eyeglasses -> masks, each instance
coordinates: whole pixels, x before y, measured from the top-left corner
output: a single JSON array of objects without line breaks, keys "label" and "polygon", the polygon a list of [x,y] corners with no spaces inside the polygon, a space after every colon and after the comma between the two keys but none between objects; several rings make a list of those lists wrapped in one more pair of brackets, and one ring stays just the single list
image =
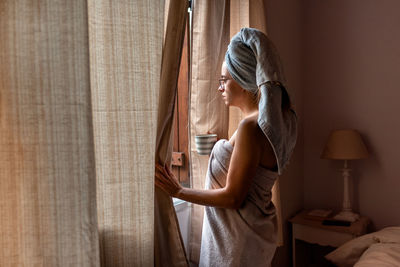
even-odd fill
[{"label": "eyeglasses", "polygon": [[220,78],[219,81],[219,86],[220,84],[219,88],[224,89],[225,89],[225,84],[227,80],[231,80],[231,78],[229,78],[223,77],[225,78]]}]

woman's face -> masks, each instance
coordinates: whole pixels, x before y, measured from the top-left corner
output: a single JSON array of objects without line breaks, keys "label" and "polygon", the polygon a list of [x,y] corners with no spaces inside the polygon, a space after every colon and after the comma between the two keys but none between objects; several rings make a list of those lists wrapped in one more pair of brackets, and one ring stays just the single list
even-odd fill
[{"label": "woman's face", "polygon": [[226,66],[226,62],[223,62],[221,70],[220,85],[218,89],[222,94],[221,94],[224,101],[227,106],[238,106],[242,97],[243,97],[244,89],[242,89],[238,83],[234,80],[232,78]]}]

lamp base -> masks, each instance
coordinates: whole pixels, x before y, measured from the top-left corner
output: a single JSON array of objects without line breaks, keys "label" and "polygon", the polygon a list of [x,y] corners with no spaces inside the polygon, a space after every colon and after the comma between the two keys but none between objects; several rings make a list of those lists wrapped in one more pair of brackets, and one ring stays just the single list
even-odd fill
[{"label": "lamp base", "polygon": [[358,220],[359,218],[359,214],[357,214],[351,211],[342,211],[333,217],[337,220],[341,220],[345,221],[354,222]]}]

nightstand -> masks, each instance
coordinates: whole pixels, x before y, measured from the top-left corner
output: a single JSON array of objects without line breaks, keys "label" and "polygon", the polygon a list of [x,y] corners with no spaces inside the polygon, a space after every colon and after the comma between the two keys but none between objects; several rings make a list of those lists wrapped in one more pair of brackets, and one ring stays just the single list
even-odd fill
[{"label": "nightstand", "polygon": [[361,215],[360,219],[350,225],[352,226],[330,226],[322,225],[322,221],[326,218],[311,217],[307,215],[308,210],[303,210],[288,221],[292,223],[292,242],[293,262],[293,266],[296,266],[297,259],[296,250],[296,240],[301,240],[312,244],[316,244],[323,246],[338,247],[346,242],[367,232],[367,227],[370,220],[366,217]]}]

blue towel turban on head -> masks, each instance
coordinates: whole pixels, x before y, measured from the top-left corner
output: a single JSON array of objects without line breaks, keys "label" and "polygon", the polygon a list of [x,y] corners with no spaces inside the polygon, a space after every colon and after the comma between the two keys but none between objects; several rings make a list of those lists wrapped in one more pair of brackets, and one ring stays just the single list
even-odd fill
[{"label": "blue towel turban on head", "polygon": [[284,74],[280,58],[274,45],[265,34],[256,29],[250,28],[242,28],[232,39],[228,47],[225,57],[225,62],[228,70],[233,79],[243,88],[255,94],[260,90],[261,94],[259,105],[259,111],[258,124],[272,145],[277,160],[278,168],[278,172],[280,175],[288,162],[293,152],[297,137],[297,118],[293,109],[286,111],[282,110],[282,90],[286,90]]}]

